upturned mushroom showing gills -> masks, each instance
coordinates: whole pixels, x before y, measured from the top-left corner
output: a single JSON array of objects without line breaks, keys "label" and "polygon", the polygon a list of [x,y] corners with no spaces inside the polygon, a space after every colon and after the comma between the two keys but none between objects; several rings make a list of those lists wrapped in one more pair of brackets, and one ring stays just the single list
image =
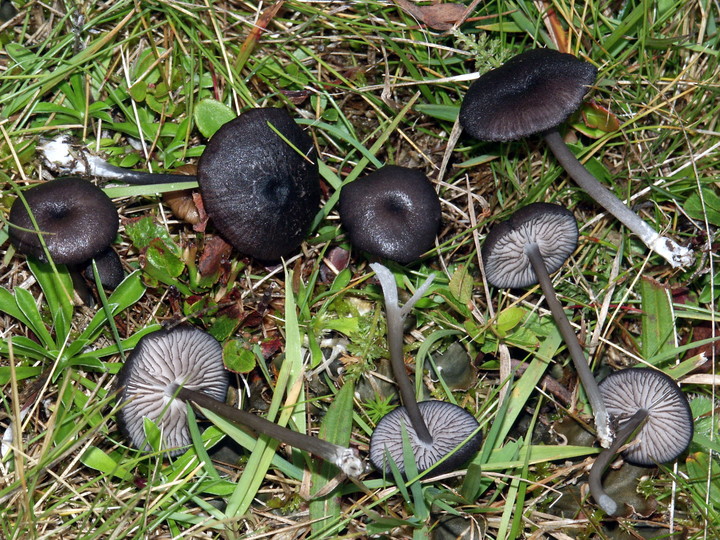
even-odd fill
[{"label": "upturned mushroom showing gills", "polygon": [[118,285],[123,276],[122,265],[110,246],[117,234],[119,225],[118,212],[110,199],[100,188],[81,178],[67,177],[38,184],[26,190],[14,201],[9,213],[9,239],[19,252],[46,261],[48,255],[55,263],[67,265],[79,294],[86,304],[94,303],[92,296],[80,276],[79,268],[91,263],[92,258],[113,258],[112,276],[107,271],[103,262],[98,267],[101,281],[110,288]]},{"label": "upturned mushroom showing gills", "polygon": [[181,454],[192,441],[187,423],[187,402],[299,449],[309,452],[334,464],[349,476],[359,476],[364,470],[364,465],[355,450],[330,443],[321,439],[293,431],[248,412],[226,405],[224,401],[228,386],[228,376],[223,363],[221,346],[210,334],[191,326],[181,326],[168,330],[161,330],[143,336],[125,363],[118,377],[122,407],[118,413],[118,424],[121,431],[137,449],[150,450],[144,428],[144,418],[150,419],[160,427],[163,438],[161,449],[171,456]]},{"label": "upturned mushroom showing gills", "polygon": [[492,285],[499,288],[524,288],[539,283],[545,296],[548,305],[569,352],[593,411],[598,437],[603,447],[608,447],[612,441],[609,418],[594,377],[575,333],[558,299],[549,274],[559,269],[576,248],[578,237],[577,223],[572,213],[558,204],[534,203],[520,209],[503,222],[496,224],[487,236],[481,250],[481,254],[487,280]]},{"label": "upturned mushroom showing gills", "polygon": [[470,135],[480,140],[493,141],[509,141],[535,134],[541,134],[558,160],[567,172],[588,195],[637,235],[646,246],[663,257],[674,267],[691,265],[694,261],[693,251],[658,233],[597,180],[577,159],[562,139],[558,127],[579,108],[590,86],[594,84],[597,72],[594,66],[571,55],[548,49],[535,49],[517,55],[501,66],[484,74],[471,85],[462,103],[459,122]]},{"label": "upturned mushroom showing gills", "polygon": [[435,466],[432,472],[439,474],[454,470],[463,464],[479,450],[482,440],[478,422],[469,412],[454,404],[438,401],[417,402],[412,383],[406,371],[403,356],[403,321],[414,305],[428,289],[434,276],[430,276],[401,309],[398,303],[398,297],[394,277],[388,268],[374,262],[371,267],[376,273],[384,293],[387,321],[387,337],[393,374],[398,387],[403,405],[383,417],[378,423],[370,441],[370,460],[376,468],[388,474],[392,471],[389,460],[394,462],[401,473],[405,474],[405,463],[403,449],[403,431],[406,431],[418,473]]},{"label": "upturned mushroom showing gills", "polygon": [[441,207],[439,198],[430,181],[421,171],[400,166],[388,165],[343,187],[339,199],[339,211],[342,223],[347,232],[353,245],[373,255],[390,259],[405,264],[414,261],[432,247],[440,225]]},{"label": "upturned mushroom showing gills", "polygon": [[612,446],[599,454],[590,472],[589,483],[591,494],[600,507],[610,516],[619,512],[618,503],[603,489],[602,474],[622,446],[631,439],[636,440],[622,454],[626,462],[636,465],[650,466],[673,461],[688,448],[693,436],[693,419],[688,400],[673,379],[658,370],[644,368],[631,368],[612,373],[600,383],[600,391],[608,411],[619,427],[616,439]]}]

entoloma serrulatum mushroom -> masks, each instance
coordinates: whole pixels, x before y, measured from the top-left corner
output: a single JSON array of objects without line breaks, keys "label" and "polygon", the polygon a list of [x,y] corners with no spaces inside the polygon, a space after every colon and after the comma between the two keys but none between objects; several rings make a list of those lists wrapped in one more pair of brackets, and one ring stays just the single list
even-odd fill
[{"label": "entoloma serrulatum mushroom", "polygon": [[657,370],[646,368],[631,368],[612,373],[601,382],[600,391],[608,411],[619,428],[614,444],[598,456],[591,470],[589,481],[592,496],[608,515],[616,514],[619,509],[617,503],[605,492],[601,481],[603,472],[620,448],[635,434],[635,443],[622,453],[624,460],[635,465],[650,466],[673,461],[688,448],[693,436],[693,418],[687,398],[672,378]]},{"label": "entoloma serrulatum mushroom", "polygon": [[[296,124],[285,109],[273,108],[255,108],[247,111],[221,127],[210,139],[198,163],[197,178],[206,212],[219,232],[239,251],[262,261],[276,261],[294,251],[305,238],[313,218],[319,209],[320,189],[317,158],[312,139]],[[192,181],[193,176],[158,173],[148,173],[112,166],[85,151],[79,160],[72,160],[68,165],[75,173],[92,175],[126,183],[141,184]],[[56,140],[48,145],[52,154],[70,153],[68,141]]]},{"label": "entoloma serrulatum mushroom", "polygon": [[503,65],[484,74],[471,85],[463,100],[460,113],[460,123],[469,134],[477,139],[491,141],[509,141],[535,134],[541,134],[558,160],[572,178],[591,197],[635,234],[651,249],[663,257],[674,267],[691,265],[694,260],[693,251],[658,233],[597,180],[577,159],[562,138],[557,128],[579,108],[587,91],[595,81],[597,71],[594,66],[571,55],[548,49],[535,49],[517,55]]},{"label": "entoloma serrulatum mushroom", "polygon": [[421,171],[399,166],[387,165],[342,187],[339,200],[339,211],[342,223],[347,232],[353,245],[371,254],[406,264],[416,260],[432,247],[440,225],[441,209],[439,198],[432,184]]},{"label": "entoloma serrulatum mushroom", "polygon": [[544,203],[533,203],[517,211],[506,220],[495,225],[485,239],[481,252],[487,280],[491,285],[501,288],[522,288],[539,283],[561,334],[565,342],[593,410],[598,437],[602,446],[607,447],[612,441],[609,419],[596,382],[583,351],[564,311],[558,300],[549,274],[559,269],[576,248],[578,237],[577,223],[572,213],[559,205]]},{"label": "entoloma serrulatum mushroom", "polygon": [[379,280],[384,294],[387,322],[387,339],[393,373],[403,405],[384,416],[378,423],[370,441],[370,458],[375,467],[387,473],[391,471],[389,460],[393,460],[402,474],[406,471],[403,450],[403,429],[407,435],[418,472],[428,469],[443,459],[432,471],[438,474],[458,468],[477,452],[482,442],[482,437],[477,420],[469,412],[454,404],[438,401],[417,402],[413,385],[406,371],[403,352],[403,321],[414,305],[428,289],[434,276],[430,276],[401,309],[398,303],[398,294],[392,271],[374,262],[371,266]]},{"label": "entoloma serrulatum mushroom", "polygon": [[118,423],[122,431],[136,448],[148,449],[144,426],[144,418],[148,418],[160,426],[163,437],[163,448],[170,455],[178,455],[192,442],[187,422],[186,401],[225,418],[299,449],[307,451],[336,465],[347,475],[358,476],[364,471],[364,464],[354,449],[333,444],[319,438],[293,431],[248,412],[226,405],[224,401],[228,386],[228,374],[224,368],[221,345],[210,334],[191,326],[181,326],[168,330],[161,330],[143,336],[125,363],[118,377],[122,407],[118,413]]},{"label": "entoloma serrulatum mushroom", "polygon": [[55,263],[68,265],[76,287],[84,302],[91,305],[94,301],[79,276],[80,270],[96,258],[110,261],[107,273],[105,263],[98,264],[101,282],[108,287],[116,287],[123,278],[122,266],[116,254],[111,247],[118,231],[119,223],[118,213],[113,203],[100,188],[81,178],[68,177],[41,183],[23,191],[21,196],[14,201],[9,214],[9,238],[18,251],[46,262],[48,255]]}]

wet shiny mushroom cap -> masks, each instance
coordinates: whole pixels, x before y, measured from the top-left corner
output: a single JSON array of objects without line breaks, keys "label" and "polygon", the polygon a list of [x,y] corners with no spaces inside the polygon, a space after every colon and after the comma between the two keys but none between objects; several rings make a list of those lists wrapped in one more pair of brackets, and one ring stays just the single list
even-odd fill
[{"label": "wet shiny mushroom cap", "polygon": [[223,364],[221,344],[207,332],[188,326],[180,326],[170,330],[160,330],[143,336],[127,360],[119,374],[118,385],[122,388],[118,399],[124,405],[118,414],[118,424],[122,432],[136,448],[149,450],[143,426],[143,419],[147,417],[161,428],[163,435],[163,449],[168,448],[168,455],[178,455],[192,442],[187,423],[187,403],[173,397],[178,385],[201,393],[224,402],[228,386],[228,376]]},{"label": "wet shiny mushroom cap", "polygon": [[641,368],[631,368],[612,373],[601,382],[599,386],[602,397],[610,414],[618,421],[620,426],[640,409],[648,410],[648,416],[636,438],[640,442],[622,453],[625,460],[633,464],[648,466],[672,461],[685,451],[689,445],[693,435],[693,417],[686,397],[672,378],[657,370]]},{"label": "wet shiny mushroom cap", "polygon": [[199,161],[197,175],[205,210],[220,233],[240,252],[263,261],[275,261],[295,250],[305,238],[312,220],[319,209],[320,189],[317,158],[312,139],[299,127],[284,109],[268,108],[250,109],[221,127],[210,140]]},{"label": "wet shiny mushroom cap", "polygon": [[[418,473],[428,469],[452,451],[477,429],[479,425],[475,417],[462,408],[446,402],[432,400],[418,403],[420,411],[432,437],[432,443],[423,443],[418,437],[404,407],[398,407],[382,418],[376,427],[370,442],[370,460],[377,469],[389,474],[391,470],[386,460],[386,451],[397,465],[400,471],[404,473],[402,425],[406,429],[415,459]],[[457,469],[470,459],[480,448],[482,441],[482,434],[478,431],[471,439],[444,462],[433,470],[433,474],[440,474]]]},{"label": "wet shiny mushroom cap", "polygon": [[399,166],[389,165],[342,187],[339,202],[340,217],[353,245],[371,254],[406,264],[417,259],[432,247],[440,225],[441,207],[439,198],[432,184],[421,171]]},{"label": "wet shiny mushroom cap", "polygon": [[485,73],[470,86],[461,106],[460,121],[464,129],[472,136],[480,140],[493,141],[504,141],[513,140],[552,129],[562,123],[579,108],[590,86],[595,82],[597,70],[594,66],[571,55],[548,49],[534,49],[515,56],[501,66]]},{"label": "wet shiny mushroom cap", "polygon": [[515,212],[509,219],[494,226],[485,239],[481,252],[487,280],[493,285],[499,288],[521,288],[536,284],[538,281],[526,252],[529,245],[536,243],[549,274],[560,268],[577,247],[578,235],[578,227],[572,212],[559,205],[544,203],[533,203]]},{"label": "wet shiny mushroom cap", "polygon": [[[119,224],[118,213],[113,203],[102,190],[93,184],[80,178],[68,177],[42,183],[23,191],[23,195],[41,231],[49,253],[55,263],[75,265],[90,260],[108,248],[115,238]],[[45,260],[45,254],[28,210],[19,196],[12,205],[9,216],[9,221],[12,225],[8,231],[11,242],[21,252]]]}]

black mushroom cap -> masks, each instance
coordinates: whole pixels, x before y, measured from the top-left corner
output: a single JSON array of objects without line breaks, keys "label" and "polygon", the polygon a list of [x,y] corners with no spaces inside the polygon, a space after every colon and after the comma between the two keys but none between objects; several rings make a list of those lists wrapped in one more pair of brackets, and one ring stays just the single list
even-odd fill
[{"label": "black mushroom cap", "polygon": [[146,437],[143,426],[143,418],[147,417],[160,426],[163,434],[163,449],[169,449],[168,455],[180,454],[192,442],[187,421],[186,402],[173,398],[178,385],[197,391],[224,402],[228,386],[228,374],[224,368],[221,344],[213,337],[204,331],[188,326],[181,326],[168,330],[160,330],[143,336],[127,359],[118,376],[118,384],[120,388],[119,400],[123,405],[117,417],[120,430],[136,448],[147,450]]},{"label": "black mushroom cap", "polygon": [[238,251],[264,261],[275,261],[295,250],[302,242],[319,207],[320,191],[317,157],[311,138],[295,123],[286,110],[273,108],[258,108],[249,110],[220,128],[212,137],[199,160],[197,175],[205,209],[217,229]]},{"label": "black mushroom cap", "polygon": [[549,274],[560,268],[577,247],[578,235],[578,226],[572,212],[559,205],[547,203],[533,203],[522,208],[516,212],[506,221],[496,224],[487,236],[481,250],[481,254],[488,282],[499,288],[523,288],[537,283],[538,281],[526,252],[527,246],[536,243]]},{"label": "black mushroom cap", "polygon": [[625,460],[632,464],[648,466],[672,461],[687,449],[693,436],[693,418],[687,398],[672,378],[657,370],[644,368],[631,368],[612,373],[600,383],[599,388],[608,411],[620,426],[639,410],[646,410],[649,414],[636,438],[640,441],[622,454]]},{"label": "black mushroom cap", "polygon": [[428,429],[432,437],[432,443],[425,443],[418,438],[407,413],[405,407],[398,407],[383,417],[377,425],[370,440],[370,460],[377,469],[390,475],[391,469],[386,457],[386,451],[404,475],[405,469],[403,454],[403,443],[402,426],[405,427],[419,473],[427,470],[457,447],[474,432],[472,438],[432,471],[437,475],[457,469],[470,459],[480,448],[482,441],[482,433],[477,429],[479,425],[474,416],[459,406],[441,401],[431,400],[418,403],[419,408]]},{"label": "black mushroom cap", "polygon": [[339,211],[342,223],[347,232],[353,245],[371,254],[407,264],[417,259],[432,247],[440,225],[441,209],[439,198],[432,184],[421,171],[400,166],[388,165],[343,187],[340,194]]},{"label": "black mushroom cap", "polygon": [[97,269],[101,284],[105,287],[110,289],[114,289],[121,283],[125,276],[122,263],[117,253],[112,247],[108,247],[107,249],[96,256],[88,263],[84,270],[84,274],[89,281],[94,281],[93,266],[93,259]]},{"label": "black mushroom cap", "polygon": [[[118,230],[119,220],[117,211],[111,200],[100,188],[81,178],[67,177],[39,184],[24,191],[23,195],[41,231],[49,253],[55,263],[74,265],[90,260],[105,250],[114,240]],[[22,200],[18,198],[13,203],[9,216],[10,227],[9,236],[12,243],[20,252],[45,260],[45,253],[28,211]]]},{"label": "black mushroom cap", "polygon": [[484,74],[471,85],[464,98],[460,112],[460,123],[469,134],[477,139],[491,141],[508,141],[553,129],[562,123],[579,108],[590,86],[595,82],[597,70],[594,66],[569,54],[549,49],[534,49],[515,56],[501,66]]}]

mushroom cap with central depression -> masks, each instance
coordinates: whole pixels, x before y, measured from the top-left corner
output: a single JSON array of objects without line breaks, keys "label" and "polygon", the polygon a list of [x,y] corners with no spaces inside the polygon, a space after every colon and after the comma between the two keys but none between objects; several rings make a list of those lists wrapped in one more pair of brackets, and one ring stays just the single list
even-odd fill
[{"label": "mushroom cap with central depression", "polygon": [[631,368],[612,373],[600,383],[599,389],[608,411],[621,425],[642,408],[647,411],[648,415],[636,438],[639,442],[622,453],[625,460],[633,464],[648,466],[672,461],[687,449],[693,437],[693,417],[686,397],[672,378],[657,370],[645,368]]},{"label": "mushroom cap with central depression", "polygon": [[305,238],[312,220],[319,209],[320,191],[317,157],[312,139],[299,127],[284,109],[268,108],[250,109],[221,127],[212,137],[199,160],[197,176],[206,212],[219,232],[240,252],[263,261],[275,261],[295,250]]},{"label": "mushroom cap with central depression", "polygon": [[505,221],[495,225],[486,238],[481,251],[485,272],[488,282],[497,288],[523,288],[539,283],[525,249],[533,243],[537,245],[549,274],[560,268],[577,247],[578,235],[577,222],[572,212],[559,205],[547,203],[534,203],[521,208]]},{"label": "mushroom cap with central depression", "polygon": [[388,165],[343,187],[339,198],[339,211],[342,223],[347,232],[353,245],[373,255],[384,257],[405,264],[417,259],[432,247],[440,225],[441,209],[439,198],[432,184],[421,171],[400,166]]},{"label": "mushroom cap with central depression", "polygon": [[118,413],[118,424],[122,433],[139,449],[149,450],[142,420],[147,417],[160,427],[163,437],[163,449],[168,449],[168,455],[181,454],[192,441],[187,420],[187,405],[183,400],[174,399],[174,390],[179,386],[200,392],[224,402],[228,386],[228,376],[223,363],[221,345],[214,337],[202,330],[188,326],[180,326],[169,330],[160,330],[143,336],[127,359],[119,374],[118,385],[122,388],[118,399],[123,406]]},{"label": "mushroom cap with central depression", "polygon": [[[117,210],[107,195],[98,187],[83,179],[74,177],[66,177],[42,183],[23,191],[23,196],[43,236],[48,252],[55,263],[73,265],[88,261],[107,249],[114,240],[118,230],[119,222]],[[12,205],[9,216],[10,227],[8,232],[11,242],[21,252],[45,260],[45,254],[39,236],[36,231],[28,210],[19,196]]]},{"label": "mushroom cap with central depression", "polygon": [[485,73],[470,86],[463,100],[459,116],[461,125],[472,136],[479,140],[492,141],[509,141],[553,129],[562,123],[579,108],[590,86],[595,82],[597,70],[594,66],[569,54],[549,49],[534,49],[515,56],[501,66]]},{"label": "mushroom cap with central depression", "polygon": [[441,401],[431,400],[418,403],[422,416],[433,439],[432,443],[425,443],[417,436],[405,408],[398,407],[383,417],[377,425],[370,442],[370,460],[377,469],[390,475],[391,469],[386,457],[386,452],[404,475],[405,469],[403,454],[403,425],[406,430],[418,472],[425,471],[446,456],[475,432],[471,439],[463,445],[441,464],[433,469],[433,474],[440,474],[457,469],[470,459],[480,448],[482,441],[482,434],[477,429],[479,425],[474,416],[459,406]]}]

